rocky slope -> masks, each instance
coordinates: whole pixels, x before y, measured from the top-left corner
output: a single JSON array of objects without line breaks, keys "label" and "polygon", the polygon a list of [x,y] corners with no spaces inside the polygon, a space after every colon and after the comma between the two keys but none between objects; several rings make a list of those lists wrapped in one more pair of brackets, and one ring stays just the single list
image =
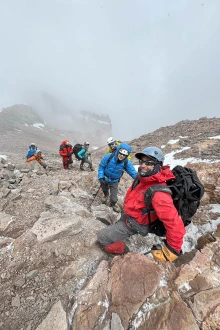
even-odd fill
[{"label": "rocky slope", "polygon": [[[94,114],[87,112],[83,112],[80,116],[68,119],[69,123],[75,123],[75,129],[69,130],[56,128],[50,124],[56,116],[56,114],[51,114],[51,118],[47,118],[47,124],[44,120],[44,116],[39,116],[38,112],[27,106],[23,105],[15,105],[5,109],[0,114],[0,153],[8,153],[17,154],[22,153],[26,154],[26,150],[32,141],[44,152],[57,153],[62,140],[69,139],[73,145],[77,143],[82,143],[86,141],[90,142],[92,146],[98,147],[105,143],[106,139],[111,135],[111,124],[110,119],[103,116]],[[56,121],[62,120],[58,118]]]},{"label": "rocky slope", "polygon": [[[191,224],[187,229],[183,249],[185,253],[175,263],[160,264],[144,253],[149,251],[152,245],[161,240],[152,234],[144,238],[136,234],[126,242],[132,252],[124,256],[109,258],[96,244],[96,233],[107,225],[116,221],[120,217],[108,206],[100,204],[101,194],[95,172],[85,171],[80,173],[78,161],[74,161],[73,166],[70,170],[62,170],[60,156],[48,151],[45,160],[49,165],[47,170],[39,168],[38,164],[26,165],[19,153],[11,153],[6,160],[1,157],[0,166],[0,262],[0,329],[5,330],[47,330],[51,329],[68,330],[132,330],[139,329],[156,330],[164,329],[177,330],[193,329],[214,330],[220,329],[220,229],[218,225],[220,221],[220,181],[219,176],[220,162],[213,163],[203,162],[191,163],[191,167],[195,168],[206,189],[201,205]],[[187,127],[187,121],[167,128],[161,128],[163,135],[158,130],[130,142],[134,150],[139,150],[150,144],[155,144],[159,147],[165,145],[164,149],[168,155],[174,151],[179,150],[180,161],[188,162],[190,155],[185,156],[181,138],[174,144],[169,144],[170,139],[177,140],[179,135],[184,136],[181,126]],[[208,139],[220,134],[219,130],[214,124],[206,134],[201,127],[207,126],[213,119],[194,120],[194,130],[192,123],[188,121],[188,143],[183,146],[196,149],[197,134],[201,128],[203,150],[219,147],[219,139]],[[126,190],[133,180],[125,173],[120,182],[119,199],[121,205]],[[104,147],[92,152],[92,158],[96,169],[105,149]],[[200,157],[194,151],[192,157]],[[219,119],[215,119],[218,128]],[[208,159],[212,160],[212,155],[208,155]]]}]

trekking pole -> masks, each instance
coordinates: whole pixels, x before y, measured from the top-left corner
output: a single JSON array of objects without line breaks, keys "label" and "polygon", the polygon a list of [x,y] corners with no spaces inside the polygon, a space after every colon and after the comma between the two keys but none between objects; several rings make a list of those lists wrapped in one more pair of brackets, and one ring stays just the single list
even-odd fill
[{"label": "trekking pole", "polygon": [[101,187],[101,185],[100,185],[95,195],[94,196],[93,200],[92,201],[88,207],[87,209],[89,209],[93,203]]}]

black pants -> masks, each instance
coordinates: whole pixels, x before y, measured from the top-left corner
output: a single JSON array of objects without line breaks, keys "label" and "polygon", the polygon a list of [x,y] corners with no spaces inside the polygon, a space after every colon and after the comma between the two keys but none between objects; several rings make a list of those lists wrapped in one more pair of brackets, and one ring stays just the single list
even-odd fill
[{"label": "black pants", "polygon": [[112,205],[116,204],[117,200],[118,200],[117,196],[118,190],[118,182],[109,182],[111,183],[106,182],[101,184],[101,187],[105,196],[108,196],[109,194],[109,189],[110,191],[110,201]]}]

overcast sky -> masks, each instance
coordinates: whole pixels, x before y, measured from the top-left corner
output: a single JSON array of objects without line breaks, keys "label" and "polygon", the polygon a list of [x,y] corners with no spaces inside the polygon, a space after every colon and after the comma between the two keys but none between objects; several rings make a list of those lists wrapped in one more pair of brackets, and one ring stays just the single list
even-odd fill
[{"label": "overcast sky", "polygon": [[31,104],[42,90],[58,97],[60,101],[74,109],[81,110],[88,110],[98,113],[108,113],[112,119],[114,137],[123,140],[129,140],[154,130],[162,126],[170,125],[184,119],[197,119],[203,116],[219,117],[220,93],[220,0],[74,0],[0,0],[0,108],[19,103]]}]

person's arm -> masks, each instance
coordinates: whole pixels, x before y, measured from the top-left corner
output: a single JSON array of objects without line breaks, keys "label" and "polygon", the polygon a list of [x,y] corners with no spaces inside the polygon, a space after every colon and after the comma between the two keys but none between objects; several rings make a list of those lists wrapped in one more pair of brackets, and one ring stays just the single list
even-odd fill
[{"label": "person's arm", "polygon": [[64,146],[61,150],[60,148],[59,154],[62,156],[67,156],[67,150]]},{"label": "person's arm", "polygon": [[156,213],[158,217],[163,223],[166,230],[166,241],[169,246],[176,251],[180,253],[183,242],[183,238],[186,232],[183,222],[176,209],[173,202],[171,195],[167,193],[161,192],[156,192],[152,200],[152,206]]},{"label": "person's arm", "polygon": [[30,157],[25,161],[30,162],[32,162],[30,161],[36,160],[35,154],[36,155],[35,153],[32,157]]},{"label": "person's arm", "polygon": [[98,180],[104,178],[105,176],[104,172],[107,165],[108,158],[110,157],[110,154],[108,154],[104,156],[99,164],[98,169]]},{"label": "person's arm", "polygon": [[134,179],[136,177],[137,173],[137,172],[134,167],[130,160],[128,160],[127,164],[125,169],[128,174]]}]

